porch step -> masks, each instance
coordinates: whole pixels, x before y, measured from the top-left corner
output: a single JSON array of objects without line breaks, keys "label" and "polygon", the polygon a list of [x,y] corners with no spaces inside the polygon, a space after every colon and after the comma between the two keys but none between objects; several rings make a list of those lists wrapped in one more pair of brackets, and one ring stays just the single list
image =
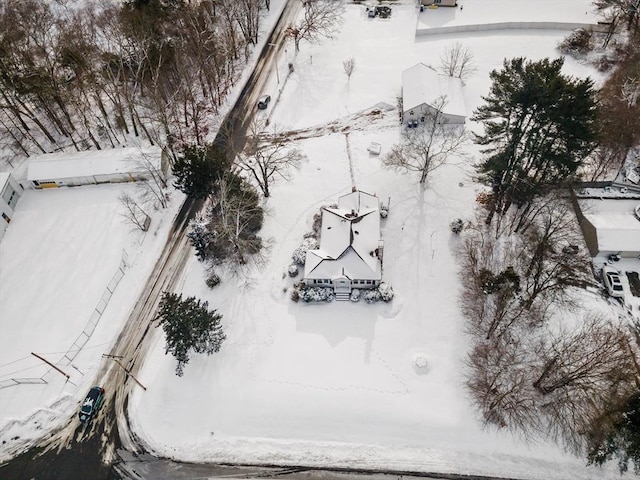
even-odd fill
[{"label": "porch step", "polygon": [[350,293],[335,293],[335,300],[338,301],[349,301],[350,299]]}]

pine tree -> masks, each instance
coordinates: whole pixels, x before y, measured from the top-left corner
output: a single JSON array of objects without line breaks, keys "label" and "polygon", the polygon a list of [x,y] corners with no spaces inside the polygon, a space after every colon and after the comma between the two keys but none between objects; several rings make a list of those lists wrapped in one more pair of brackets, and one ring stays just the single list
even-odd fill
[{"label": "pine tree", "polygon": [[185,147],[175,163],[173,167],[173,172],[176,178],[174,186],[184,193],[194,198],[204,199],[212,192],[215,182],[221,177],[228,167],[224,152],[212,144],[204,146],[198,145],[189,146]]},{"label": "pine tree", "polygon": [[202,302],[194,297],[189,297],[183,300],[181,295],[164,292],[156,318],[163,329],[166,337],[165,353],[170,353],[177,359],[176,374],[181,377],[184,372],[184,367],[189,361],[190,352],[210,354],[219,351],[221,345],[226,338],[219,321],[223,318],[215,309],[208,311],[208,302]]},{"label": "pine tree", "polygon": [[636,393],[629,398],[626,404],[622,406],[622,411],[613,411],[613,422],[603,419],[595,425],[598,431],[592,433],[590,441],[588,459],[590,463],[601,465],[613,458],[617,459],[620,473],[628,471],[630,462],[635,474],[640,474],[640,393]]},{"label": "pine tree", "polygon": [[197,258],[201,261],[207,260],[209,248],[213,240],[213,234],[208,227],[208,221],[205,215],[199,212],[191,222],[190,227],[191,228],[187,235],[192,245],[195,249]]},{"label": "pine tree", "polygon": [[583,158],[596,147],[596,105],[593,83],[590,79],[580,80],[560,74],[564,59],[531,62],[522,57],[505,61],[502,71],[493,70],[490,75],[492,84],[489,95],[483,98],[486,103],[474,112],[473,120],[483,122],[485,131],[483,135],[476,135],[476,143],[487,147],[483,151],[487,156],[477,169],[485,181],[493,186],[492,208],[486,222],[491,223],[494,213],[505,213],[514,202],[518,206],[527,205],[534,197],[543,193],[547,187],[564,183],[575,173]]}]

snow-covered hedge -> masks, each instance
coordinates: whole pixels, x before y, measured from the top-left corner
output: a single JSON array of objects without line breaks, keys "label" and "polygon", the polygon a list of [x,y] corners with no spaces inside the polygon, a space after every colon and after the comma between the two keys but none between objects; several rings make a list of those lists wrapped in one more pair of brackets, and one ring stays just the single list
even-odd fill
[{"label": "snow-covered hedge", "polygon": [[215,273],[211,273],[207,278],[205,282],[207,286],[211,289],[218,285],[221,281],[220,277]]},{"label": "snow-covered hedge", "polygon": [[298,275],[299,271],[298,265],[295,262],[288,267],[288,275],[291,277],[295,277]]},{"label": "snow-covered hedge", "polygon": [[311,237],[309,237],[304,239],[300,246],[292,253],[292,258],[295,263],[299,265],[304,265],[306,260],[306,254],[308,250],[318,249],[319,245],[316,239]]},{"label": "snow-covered hedge", "polygon": [[385,282],[381,282],[377,288],[369,290],[366,290],[362,296],[367,303],[374,303],[380,301],[388,302],[392,300],[394,296],[394,292],[391,286]]},{"label": "snow-covered hedge", "polygon": [[392,286],[384,282],[381,282],[378,287],[378,290],[380,294],[381,298],[384,302],[388,302],[392,300],[394,296],[394,292]]},{"label": "snow-covered hedge", "polygon": [[350,300],[353,302],[358,302],[360,299],[361,295],[361,291],[359,289],[355,289],[355,288],[351,291]]},{"label": "snow-covered hedge", "polygon": [[308,287],[300,289],[300,298],[305,302],[321,302],[323,301],[330,302],[334,300],[335,296],[332,288],[328,287]]},{"label": "snow-covered hedge", "polygon": [[450,223],[450,228],[453,233],[457,234],[461,233],[464,227],[464,223],[462,219],[458,218],[457,218]]}]

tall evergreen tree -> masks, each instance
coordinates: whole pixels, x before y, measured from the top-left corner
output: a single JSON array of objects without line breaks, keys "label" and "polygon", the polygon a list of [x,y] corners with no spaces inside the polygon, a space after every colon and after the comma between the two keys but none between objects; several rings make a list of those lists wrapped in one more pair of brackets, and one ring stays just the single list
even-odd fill
[{"label": "tall evergreen tree", "polygon": [[177,359],[176,374],[181,377],[184,371],[184,367],[189,361],[190,352],[199,353],[204,353],[208,355],[219,351],[220,347],[226,336],[223,332],[220,323],[222,316],[214,309],[208,311],[208,302],[202,302],[194,297],[189,297],[183,300],[181,295],[164,292],[156,318],[164,330],[166,338],[165,353],[170,353]]},{"label": "tall evergreen tree", "polygon": [[476,136],[476,143],[486,147],[483,151],[487,156],[478,168],[485,181],[493,186],[493,199],[487,223],[491,223],[494,213],[505,213],[513,203],[519,206],[528,204],[531,199],[545,191],[546,187],[566,182],[576,171],[584,157],[596,147],[596,106],[593,83],[590,79],[579,80],[562,74],[563,59],[532,62],[521,57],[504,61],[503,70],[491,72],[492,85],[488,96],[483,97],[485,104],[475,111],[472,120],[483,122],[484,134]]},{"label": "tall evergreen tree", "polygon": [[597,429],[591,434],[588,457],[589,463],[601,465],[613,458],[618,459],[618,466],[621,473],[626,472],[631,464],[635,473],[640,475],[640,393],[630,396],[626,404],[622,405],[621,411],[615,411],[609,416],[613,417],[613,421],[607,421],[607,417],[595,425]]},{"label": "tall evergreen tree", "polygon": [[228,164],[224,152],[213,144],[209,144],[204,146],[200,145],[186,146],[178,158],[173,167],[173,172],[176,178],[174,184],[175,187],[184,193],[195,198],[205,198],[212,192],[214,184],[223,174],[228,168]]}]

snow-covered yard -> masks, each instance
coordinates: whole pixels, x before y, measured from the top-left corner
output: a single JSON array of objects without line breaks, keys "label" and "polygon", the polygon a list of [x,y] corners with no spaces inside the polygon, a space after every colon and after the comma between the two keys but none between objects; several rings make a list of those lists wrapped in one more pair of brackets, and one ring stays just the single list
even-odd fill
[{"label": "snow-covered yard", "polygon": [[[366,151],[372,141],[382,144],[382,153],[399,138],[397,111],[383,111],[382,116],[358,114],[381,103],[394,106],[400,90],[401,71],[419,61],[437,66],[444,48],[457,40],[472,47],[479,71],[467,84],[465,100],[470,114],[489,87],[488,71],[501,66],[503,58],[521,55],[534,59],[557,55],[554,48],[565,32],[529,31],[486,33],[478,36],[414,38],[417,9],[407,5],[394,7],[391,20],[367,19],[363,7],[349,5],[339,39],[316,46],[304,45],[295,57],[291,45],[278,65],[295,62],[295,73],[279,84],[283,89],[278,103],[268,111],[270,121],[286,129],[314,128],[315,136],[299,143],[308,158],[291,182],[277,184],[265,205],[268,213],[262,235],[271,242],[267,263],[236,277],[227,276],[212,292],[204,285],[201,266],[193,259],[182,292],[205,299],[222,313],[228,339],[218,355],[192,358],[182,378],[174,376],[174,358],[165,356],[161,337],[140,375],[150,390],[137,392],[132,401],[132,425],[152,450],[161,455],[196,461],[333,465],[510,476],[516,478],[617,478],[615,469],[585,468],[583,460],[561,452],[557,446],[543,441],[524,442],[504,432],[484,432],[464,388],[463,364],[467,346],[463,320],[457,306],[459,283],[456,255],[459,240],[449,232],[449,222],[454,218],[471,219],[479,185],[473,183],[471,165],[478,151],[470,144],[468,155],[433,173],[426,190],[421,190],[413,177],[382,170],[379,158]],[[392,284],[397,295],[390,304],[338,303],[309,305],[288,300],[292,281],[286,274],[291,254],[311,227],[312,216],[323,205],[334,203],[354,185],[391,202],[390,216],[381,224],[385,245],[384,278]],[[567,59],[566,72],[580,76],[594,74],[589,68]],[[358,63],[349,83],[343,71],[342,62],[352,56]],[[589,2],[573,2],[577,15],[584,15]],[[279,87],[273,78],[273,93]]]},{"label": "snow-covered yard", "polygon": [[[179,192],[174,192],[170,208],[156,214],[148,232],[143,234],[124,222],[118,197],[123,191],[134,195],[135,187],[131,183],[42,190],[26,190],[16,207],[16,213],[0,246],[0,381],[0,426],[0,459],[5,458],[15,445],[39,437],[47,430],[65,423],[76,412],[78,403],[95,380],[102,354],[109,352],[136,298],[137,286],[143,284],[152,268],[183,197]],[[56,371],[30,353],[35,353],[58,366],[69,378]],[[98,318],[96,309],[103,313]]]},{"label": "snow-covered yard", "polygon": [[[130,413],[133,429],[154,453],[183,460],[347,466],[492,475],[531,479],[586,479],[619,478],[614,465],[595,469],[544,440],[527,443],[504,432],[484,431],[464,387],[464,361],[468,341],[458,307],[459,281],[456,255],[459,239],[448,230],[452,218],[472,218],[476,194],[484,188],[473,182],[473,162],[479,156],[476,146],[469,145],[468,154],[433,172],[426,189],[419,188],[416,178],[381,169],[380,158],[366,151],[372,141],[382,144],[382,156],[399,138],[398,114],[395,110],[402,71],[420,61],[437,67],[445,48],[457,41],[470,47],[479,71],[466,83],[465,100],[469,116],[489,87],[488,73],[506,58],[525,56],[533,60],[558,55],[554,48],[567,32],[539,30],[502,31],[414,37],[419,15],[430,15],[440,24],[461,10],[441,9],[420,13],[411,1],[393,7],[391,19],[368,19],[362,6],[348,4],[340,37],[319,45],[303,44],[297,56],[291,43],[277,60],[281,82],[273,75],[270,94],[277,99],[266,112],[272,123],[288,130],[314,128],[299,145],[308,158],[290,182],[277,182],[265,206],[267,213],[262,235],[269,245],[266,262],[236,277],[228,276],[212,291],[205,286],[201,265],[193,257],[181,291],[208,301],[222,313],[227,339],[218,355],[192,357],[182,378],[174,376],[175,359],[165,354],[161,331],[139,377],[149,390],[134,392]],[[108,351],[162,245],[181,196],[174,192],[172,206],[147,234],[131,233],[116,214],[119,186],[100,186],[26,193],[18,204],[16,218],[0,246],[0,377],[45,375],[49,384],[0,389],[2,458],[15,436],[28,437],[67,420],[94,379],[101,353]],[[397,296],[388,304],[337,302],[312,306],[288,300],[293,281],[286,274],[291,254],[311,227],[313,214],[352,189],[352,184],[391,203],[389,217],[381,222],[385,244],[384,279],[392,284]],[[123,249],[128,252],[128,268],[94,334],[69,369],[72,385],[31,359],[31,350],[59,360],[84,327],[91,312],[118,267]],[[561,2],[562,22],[592,21],[590,0],[566,0]],[[553,21],[553,12],[526,0],[509,0],[527,20]],[[506,9],[486,8],[473,22],[508,21]],[[567,58],[565,72],[578,76],[600,77],[589,67]],[[349,82],[341,62],[352,57],[357,63]],[[464,15],[473,14],[472,3],[460,0]],[[286,78],[286,64],[292,62],[295,72]],[[379,115],[362,114],[378,104]],[[283,2],[273,0],[272,9],[276,12]]]}]

